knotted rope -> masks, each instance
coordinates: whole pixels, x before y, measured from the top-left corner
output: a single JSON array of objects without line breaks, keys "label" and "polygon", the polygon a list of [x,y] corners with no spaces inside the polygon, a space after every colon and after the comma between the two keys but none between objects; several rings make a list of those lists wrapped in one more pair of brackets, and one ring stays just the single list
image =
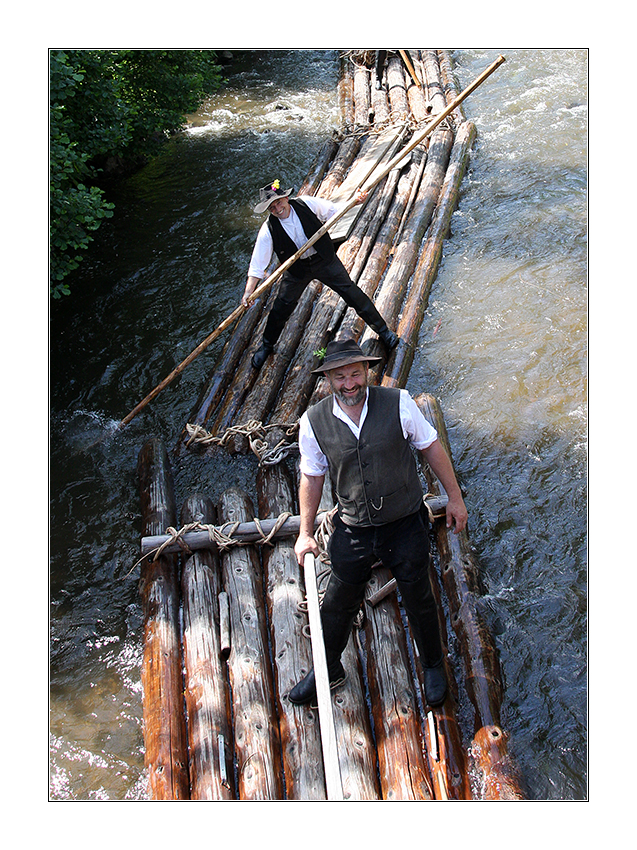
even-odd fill
[{"label": "knotted rope", "polygon": [[289,512],[282,512],[276,519],[272,528],[266,535],[258,518],[252,518],[260,538],[256,540],[245,541],[233,536],[241,522],[227,522],[220,526],[205,524],[196,521],[185,525],[178,529],[168,527],[165,533],[168,537],[159,547],[144,554],[134,565],[128,573],[127,578],[144,559],[151,558],[153,562],[160,558],[167,547],[177,544],[186,556],[191,556],[192,552],[183,538],[186,533],[193,531],[206,531],[211,542],[217,546],[220,551],[225,551],[235,546],[260,545],[273,545],[272,540],[287,520],[293,515]]},{"label": "knotted rope", "polygon": [[251,450],[257,457],[261,466],[271,466],[280,462],[293,452],[298,451],[298,443],[282,439],[271,449],[265,439],[267,431],[275,429],[283,430],[286,437],[292,437],[299,425],[298,420],[291,425],[287,423],[272,423],[265,425],[259,420],[252,419],[242,425],[230,426],[221,436],[217,436],[205,430],[201,425],[187,423],[186,428],[189,437],[185,446],[190,447],[193,443],[204,447],[211,445],[225,446],[234,438],[240,436],[247,438]]}]

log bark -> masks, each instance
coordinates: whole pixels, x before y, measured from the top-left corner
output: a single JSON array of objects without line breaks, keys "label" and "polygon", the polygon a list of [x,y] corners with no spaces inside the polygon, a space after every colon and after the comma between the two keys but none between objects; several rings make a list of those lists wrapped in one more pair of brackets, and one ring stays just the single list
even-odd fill
[{"label": "log bark", "polygon": [[[228,661],[233,707],[235,750],[237,760],[239,800],[278,800],[283,798],[281,772],[279,730],[273,695],[272,669],[270,663],[260,564],[254,547],[233,548],[221,556],[224,586],[229,598],[232,645]],[[223,522],[244,522],[255,514],[246,495],[236,488],[230,488],[221,495],[218,508],[219,520]]]},{"label": "log bark", "polygon": [[[179,623],[179,587],[178,562],[176,556],[165,556],[153,561],[146,561],[141,566],[140,592],[144,621],[142,675],[145,763],[149,776],[150,795],[153,800],[184,800],[189,798],[188,753],[183,698],[181,639]],[[143,446],[138,459],[138,477],[141,501],[142,531],[145,536],[158,533],[177,521],[172,476],[165,447],[159,439],[152,439]]]},{"label": "log bark", "polygon": [[[182,570],[184,685],[188,724],[191,800],[231,800],[235,798],[234,791],[233,747],[230,702],[220,641],[219,593],[220,589],[219,562],[218,554],[213,551],[202,551],[187,558]],[[195,494],[188,498],[182,509],[181,518],[182,524],[198,521],[208,524],[215,523],[214,506],[209,498]]]},{"label": "log bark", "polygon": [[[448,50],[442,49],[437,50],[439,61],[441,78],[445,100],[447,104],[451,104],[459,94],[454,72],[453,67],[453,62]],[[449,116],[455,127],[459,126],[465,122],[465,118],[463,106],[461,103]]]},{"label": "log bark", "polygon": [[[473,553],[466,530],[457,535],[447,529],[443,522],[436,525],[437,548],[440,556],[442,577],[449,605],[451,623],[459,643],[465,669],[465,686],[474,710],[475,745],[479,754],[477,764],[481,771],[484,784],[494,793],[500,786],[507,795],[516,781],[515,771],[507,752],[507,737],[499,724],[503,690],[498,654],[493,637],[479,609],[479,597],[484,594],[479,565]],[[432,396],[423,393],[416,397],[416,402],[425,416],[437,430],[438,438],[451,458],[451,450],[440,406]],[[424,471],[431,491],[440,494],[445,491],[426,464]],[[518,784],[516,793],[523,794]]]}]

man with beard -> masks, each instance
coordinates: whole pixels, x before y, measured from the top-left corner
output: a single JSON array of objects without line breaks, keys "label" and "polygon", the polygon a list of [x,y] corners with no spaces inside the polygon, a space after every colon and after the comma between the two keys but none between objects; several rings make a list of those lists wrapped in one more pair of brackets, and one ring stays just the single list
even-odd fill
[{"label": "man with beard", "polygon": [[[330,472],[337,498],[337,513],[329,547],[332,570],[321,608],[321,619],[331,688],[345,681],[345,672],[340,659],[361,604],[373,564],[380,560],[396,579],[423,666],[427,704],[435,708],[444,702],[447,689],[436,607],[428,576],[429,555],[428,520],[412,447],[424,457],[444,487],[449,499],[446,509],[446,525],[458,534],[467,525],[467,511],[448,456],[437,438],[437,432],[425,418],[407,391],[395,388],[368,386],[369,363],[382,358],[367,356],[353,340],[330,342],[322,366],[313,372],[326,374],[333,393],[302,414],[298,440],[301,455],[300,508],[300,528],[294,551],[301,566],[307,553],[320,553],[313,531],[326,471]],[[289,693],[290,702],[301,705],[317,698],[313,669]]]}]

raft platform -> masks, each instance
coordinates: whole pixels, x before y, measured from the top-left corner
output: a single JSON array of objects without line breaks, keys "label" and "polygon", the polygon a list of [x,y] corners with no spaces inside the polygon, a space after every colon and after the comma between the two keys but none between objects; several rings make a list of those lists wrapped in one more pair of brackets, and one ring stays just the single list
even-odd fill
[{"label": "raft platform", "polygon": [[[326,393],[325,380],[311,374],[317,352],[333,338],[354,337],[367,353],[384,358],[370,374],[374,383],[404,388],[412,364],[420,329],[476,132],[459,105],[374,186],[365,204],[340,221],[332,237],[353,280],[367,293],[402,341],[389,355],[371,330],[328,288],[315,281],[308,286],[280,337],[275,353],[257,373],[250,365],[273,297],[271,290],[255,300],[237,322],[172,451],[215,457],[219,452],[256,455],[255,506],[250,495],[231,486],[214,503],[207,494],[193,493],[177,513],[168,452],[162,439],[151,439],[140,451],[138,466],[143,529],[140,589],[144,618],[144,650],[142,668],[144,736],[150,798],[156,800],[523,800],[522,782],[500,721],[503,687],[495,642],[480,611],[480,567],[466,530],[455,536],[435,514],[444,511],[445,492],[426,464],[420,465],[424,491],[432,508],[430,576],[438,601],[450,694],[441,708],[426,706],[419,657],[390,574],[380,562],[374,569],[365,601],[343,657],[348,679],[319,708],[292,705],[286,695],[314,663],[308,624],[309,587],[293,550],[298,518],[296,429],[301,413]],[[459,98],[447,50],[389,51],[380,86],[376,85],[375,51],[352,50],[342,53],[338,93],[343,125],[318,153],[298,193],[343,200],[397,156],[419,132]],[[322,552],[310,584],[321,592],[330,570],[327,549],[334,503],[326,482],[317,533]],[[442,411],[436,399],[423,393],[415,399],[452,458]],[[333,734],[333,746],[327,746],[326,729]]]}]

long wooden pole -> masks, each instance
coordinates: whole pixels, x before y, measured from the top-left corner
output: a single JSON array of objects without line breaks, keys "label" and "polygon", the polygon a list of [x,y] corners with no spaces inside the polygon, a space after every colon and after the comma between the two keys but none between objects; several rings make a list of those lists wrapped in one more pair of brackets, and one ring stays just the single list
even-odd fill
[{"label": "long wooden pole", "polygon": [[[276,271],[257,287],[247,300],[252,302],[266,291],[308,248],[312,246],[338,221],[360,202],[357,197],[359,189],[368,192],[383,179],[452,112],[502,64],[507,60],[501,55],[441,112],[420,131],[413,136],[409,144],[403,149],[366,185],[359,186],[354,190],[352,199],[335,215],[327,222],[291,257],[278,267]],[[245,312],[246,307],[240,305],[212,332],[159,384],[119,423],[119,429],[125,426],[140,412],[202,352]]]},{"label": "long wooden pole", "polygon": [[309,552],[304,559],[304,573],[314,670],[315,675],[320,727],[327,797],[331,801],[342,801],[344,797],[338,755],[327,663],[323,638],[314,556]]}]

